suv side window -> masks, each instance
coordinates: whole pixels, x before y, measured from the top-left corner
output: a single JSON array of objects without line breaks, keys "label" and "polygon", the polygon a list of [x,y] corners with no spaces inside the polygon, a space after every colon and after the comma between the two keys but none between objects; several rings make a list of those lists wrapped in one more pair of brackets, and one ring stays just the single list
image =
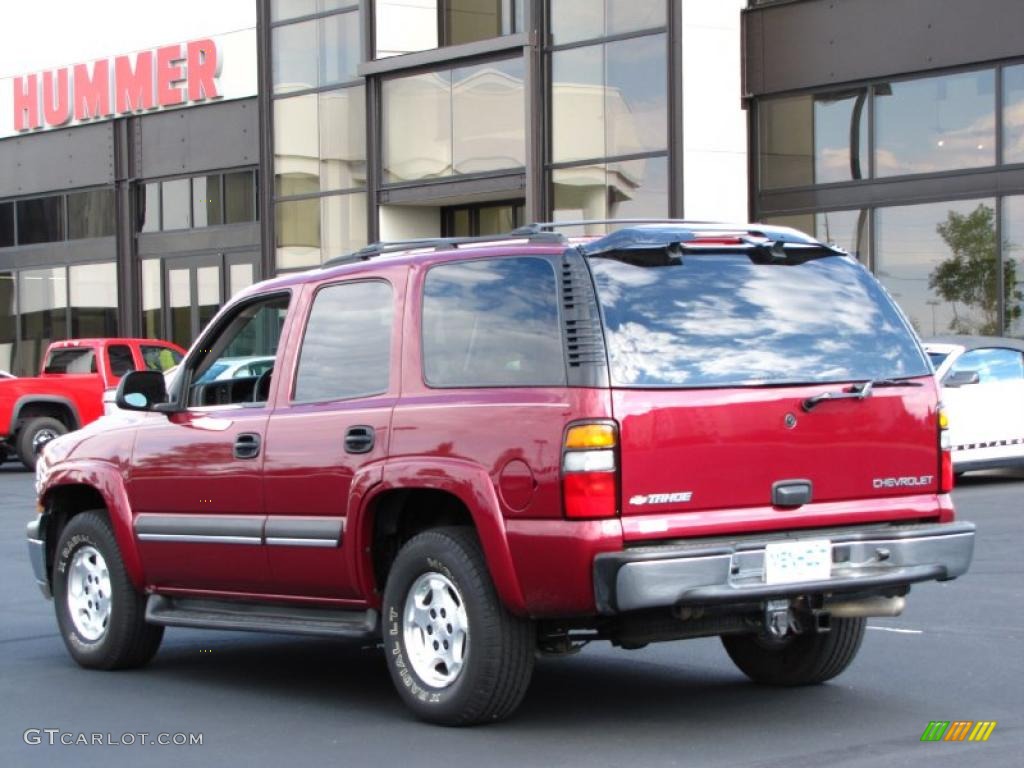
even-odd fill
[{"label": "suv side window", "polygon": [[108,348],[108,360],[112,374],[117,377],[121,377],[131,371],[135,370],[135,366],[131,348],[126,345],[110,345]]},{"label": "suv side window", "polygon": [[969,351],[960,356],[951,367],[951,372],[966,371],[977,371],[979,375],[979,383],[987,383],[1003,381],[1017,381],[1024,380],[1024,353],[1014,350],[1002,348],[983,348]]},{"label": "suv side window", "polygon": [[385,393],[389,387],[392,330],[394,323],[393,294],[389,283],[375,280],[328,285],[316,293],[301,347],[293,398],[295,402],[319,402],[363,397]]},{"label": "suv side window", "polygon": [[179,364],[182,358],[181,354],[174,350],[167,347],[154,345],[142,345],[141,350],[144,362],[147,370],[154,370],[163,372]]},{"label": "suv side window", "polygon": [[188,389],[187,404],[193,407],[265,402],[269,395],[272,366],[260,376],[218,378],[226,370],[251,363],[253,358],[275,358],[289,304],[289,297],[278,295],[263,300],[245,304],[221,326],[216,334],[204,340],[206,346],[197,362],[191,362],[187,373]]},{"label": "suv side window", "polygon": [[424,377],[429,386],[439,388],[486,386],[558,386],[567,383],[559,315],[555,272],[549,260],[533,257],[515,257],[444,264],[430,268],[424,283],[422,330]]}]

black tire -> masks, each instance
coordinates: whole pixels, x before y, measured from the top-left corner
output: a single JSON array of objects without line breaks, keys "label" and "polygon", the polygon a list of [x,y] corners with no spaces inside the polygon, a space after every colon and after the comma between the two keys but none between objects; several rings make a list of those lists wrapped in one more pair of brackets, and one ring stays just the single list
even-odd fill
[{"label": "black tire", "polygon": [[38,456],[35,446],[36,438],[42,434],[54,433],[54,437],[65,434],[69,431],[67,426],[58,419],[50,417],[37,417],[27,420],[21,427],[16,438],[16,446],[20,460],[29,470],[34,470]]},{"label": "black tire", "polygon": [[792,636],[780,641],[753,635],[724,635],[721,639],[730,658],[742,672],[755,682],[768,685],[795,686],[819,684],[838,676],[851,664],[861,645],[865,632],[866,618],[833,618],[830,631],[818,634],[812,633]]},{"label": "black tire", "polygon": [[[520,703],[529,685],[534,665],[535,635],[533,623],[510,614],[501,603],[490,578],[475,532],[471,528],[447,527],[429,530],[414,537],[401,549],[388,575],[383,604],[382,634],[389,670],[401,698],[420,719],[442,725],[468,725],[501,720],[512,714]],[[406,598],[413,587],[424,574],[439,574],[447,578],[464,606],[468,630],[463,663],[453,680],[440,687],[424,680],[417,672],[406,645],[404,634]],[[441,637],[442,627],[434,637]]]},{"label": "black tire", "polygon": [[[100,669],[124,669],[142,666],[151,660],[161,643],[164,627],[145,622],[145,597],[136,591],[127,574],[115,539],[104,511],[85,511],[73,517],[61,533],[55,557],[53,579],[56,616],[63,640],[72,658],[82,667]],[[103,594],[102,586],[92,585],[93,594],[109,603],[109,613],[99,636],[91,637],[81,631],[72,615],[69,592],[76,590],[76,585],[69,583],[82,566],[73,566],[80,551],[84,560],[89,560],[87,547],[101,555],[109,578],[109,596]]]}]

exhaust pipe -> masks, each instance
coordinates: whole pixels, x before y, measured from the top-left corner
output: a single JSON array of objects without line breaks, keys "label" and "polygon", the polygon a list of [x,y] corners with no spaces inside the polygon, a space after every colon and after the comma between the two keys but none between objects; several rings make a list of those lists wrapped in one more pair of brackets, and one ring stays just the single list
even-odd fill
[{"label": "exhaust pipe", "polygon": [[833,617],[840,618],[883,617],[892,617],[899,616],[904,610],[906,601],[904,597],[872,597],[854,601],[834,603],[826,605],[825,609],[830,612]]}]

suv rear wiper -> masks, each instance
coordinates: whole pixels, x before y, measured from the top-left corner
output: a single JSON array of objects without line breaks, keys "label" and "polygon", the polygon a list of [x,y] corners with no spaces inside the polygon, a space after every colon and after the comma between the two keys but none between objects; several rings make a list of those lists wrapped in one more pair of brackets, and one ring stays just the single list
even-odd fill
[{"label": "suv rear wiper", "polygon": [[871,380],[858,384],[853,384],[849,389],[827,392],[807,398],[802,402],[802,408],[805,412],[809,412],[820,403],[833,400],[848,399],[862,400],[870,397],[874,388],[882,387],[912,386],[917,387],[922,386],[921,382],[909,380],[887,378],[885,379]]}]

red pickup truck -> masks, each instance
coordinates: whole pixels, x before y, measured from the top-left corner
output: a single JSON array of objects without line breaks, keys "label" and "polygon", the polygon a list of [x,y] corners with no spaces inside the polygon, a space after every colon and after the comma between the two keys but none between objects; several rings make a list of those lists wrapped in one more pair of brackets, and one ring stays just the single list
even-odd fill
[{"label": "red pickup truck", "polygon": [[116,387],[124,373],[136,370],[164,370],[179,363],[185,351],[174,344],[160,340],[109,338],[56,341],[48,347],[39,377],[0,379],[0,462],[15,455],[30,469],[34,469],[39,450],[49,440],[92,422],[104,413],[103,391]]}]

